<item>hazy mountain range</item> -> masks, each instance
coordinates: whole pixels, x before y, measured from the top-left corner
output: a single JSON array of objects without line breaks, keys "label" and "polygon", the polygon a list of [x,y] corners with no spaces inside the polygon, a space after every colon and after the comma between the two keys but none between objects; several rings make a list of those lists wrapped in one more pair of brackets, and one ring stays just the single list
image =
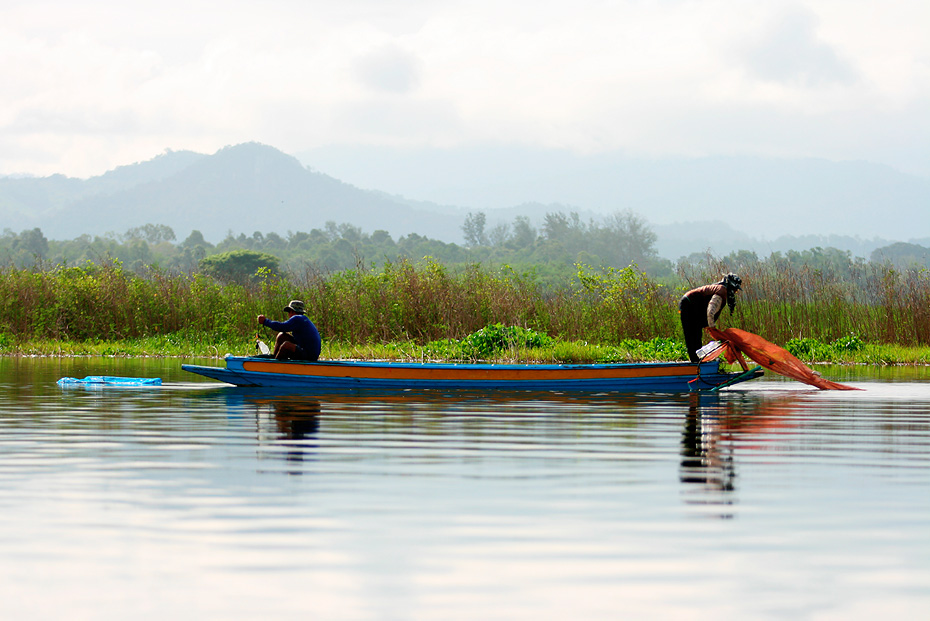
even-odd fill
[{"label": "hazy mountain range", "polygon": [[330,150],[302,153],[303,162],[267,145],[248,143],[225,148],[212,155],[176,150],[84,180],[55,175],[43,178],[0,178],[0,228],[18,231],[39,227],[49,239],[72,239],[82,234],[118,233],[148,223],[169,225],[181,240],[196,228],[214,243],[230,233],[309,231],[331,221],[356,225],[366,232],[384,229],[396,237],[414,233],[449,242],[462,242],[461,226],[468,212],[485,211],[489,227],[525,214],[538,226],[547,211],[577,212],[586,220],[629,208],[645,219],[657,233],[659,254],[672,259],[705,249],[721,255],[736,249],[753,250],[766,257],[770,252],[830,245],[867,257],[873,249],[895,241],[930,242],[930,181],[869,163],[730,158],[642,161],[613,156],[581,158],[556,152],[536,154],[495,151],[482,157],[473,152],[402,152]]},{"label": "hazy mountain range", "polygon": [[398,235],[415,231],[431,237],[454,228],[465,216],[453,209],[429,211],[377,192],[361,190],[326,175],[310,171],[295,158],[268,146],[252,143],[223,148],[214,155],[169,151],[146,162],[120,167],[101,176],[83,180],[55,176],[44,178],[0,178],[0,214],[4,228],[19,229],[39,226],[49,239],[71,239],[81,234],[122,233],[129,228],[149,223],[169,225],[180,238],[196,229],[214,243],[231,233],[306,231],[324,226],[327,221],[353,223],[369,233],[380,228]]}]

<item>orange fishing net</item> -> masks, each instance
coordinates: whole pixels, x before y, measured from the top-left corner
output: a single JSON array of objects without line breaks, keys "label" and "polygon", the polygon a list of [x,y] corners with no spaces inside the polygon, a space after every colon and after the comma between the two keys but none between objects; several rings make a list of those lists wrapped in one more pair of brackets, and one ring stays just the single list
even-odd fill
[{"label": "orange fishing net", "polygon": [[703,360],[711,360],[722,354],[729,363],[738,362],[744,369],[748,368],[742,354],[744,354],[758,364],[779,374],[825,390],[860,390],[857,388],[827,380],[806,366],[788,351],[767,341],[759,336],[739,329],[731,328],[722,331],[708,327],[707,330],[711,337],[724,345]]}]

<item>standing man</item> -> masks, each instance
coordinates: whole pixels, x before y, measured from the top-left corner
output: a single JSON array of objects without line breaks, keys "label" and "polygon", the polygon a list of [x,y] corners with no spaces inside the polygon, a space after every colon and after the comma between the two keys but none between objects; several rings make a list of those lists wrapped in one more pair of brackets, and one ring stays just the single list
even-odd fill
[{"label": "standing man", "polygon": [[277,332],[273,354],[275,359],[282,360],[291,359],[295,360],[316,361],[319,357],[321,350],[321,337],[315,325],[305,316],[304,303],[299,300],[293,300],[283,309],[288,315],[288,319],[282,323],[268,319],[263,315],[258,316],[258,323]]},{"label": "standing man", "polygon": [[721,281],[693,289],[685,294],[681,299],[679,305],[680,315],[687,351],[691,362],[696,363],[700,360],[696,353],[702,344],[702,328],[707,327],[716,327],[716,323],[725,302],[732,313],[736,303],[736,293],[741,287],[741,280],[736,274],[728,273]]}]

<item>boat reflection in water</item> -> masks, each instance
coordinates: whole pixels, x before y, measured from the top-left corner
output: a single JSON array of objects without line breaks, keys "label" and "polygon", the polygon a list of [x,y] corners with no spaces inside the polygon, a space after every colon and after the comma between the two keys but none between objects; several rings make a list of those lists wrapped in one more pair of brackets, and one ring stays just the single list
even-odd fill
[{"label": "boat reflection in water", "polygon": [[[256,422],[261,451],[295,463],[319,460],[321,420],[328,418],[327,432],[342,442],[349,433],[354,447],[390,432],[398,443],[409,441],[414,448],[426,445],[412,439],[428,426],[431,442],[444,439],[454,443],[462,428],[452,422],[469,420],[468,429],[478,434],[482,428],[516,443],[540,443],[539,437],[526,435],[528,421],[544,421],[550,431],[557,426],[568,438],[582,428],[599,435],[615,451],[626,450],[615,442],[618,430],[666,423],[667,417],[653,418],[658,411],[670,412],[681,429],[679,477],[683,487],[685,502],[693,506],[728,507],[735,503],[736,479],[735,449],[762,449],[766,440],[760,436],[780,426],[797,424],[792,415],[792,399],[760,398],[751,394],[693,393],[685,395],[512,392],[373,391],[343,392],[315,395],[271,389],[220,388],[230,410]],[[449,423],[448,433],[435,435],[442,421]],[[715,511],[717,517],[732,517],[730,510]],[[565,451],[564,443],[550,446],[552,452]],[[488,443],[483,445],[487,451],[499,450],[499,445]],[[674,459],[674,455],[666,452],[664,457]]]}]

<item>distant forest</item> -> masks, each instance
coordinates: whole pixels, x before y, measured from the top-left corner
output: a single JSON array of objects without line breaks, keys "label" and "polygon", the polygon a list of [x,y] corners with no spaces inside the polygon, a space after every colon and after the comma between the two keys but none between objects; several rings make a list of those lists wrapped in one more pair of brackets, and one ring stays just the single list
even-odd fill
[{"label": "distant forest", "polygon": [[[206,273],[226,281],[247,281],[262,269],[298,273],[308,269],[331,272],[360,268],[376,268],[387,262],[419,261],[427,257],[449,266],[480,264],[490,267],[507,266],[521,273],[533,273],[539,282],[562,285],[576,276],[578,264],[604,269],[634,265],[655,279],[673,279],[682,266],[658,256],[655,248],[656,236],[646,222],[628,210],[597,220],[583,221],[576,213],[548,212],[538,230],[527,217],[516,217],[510,224],[500,224],[488,229],[484,212],[470,213],[463,224],[464,245],[442,242],[413,233],[394,239],[385,231],[364,232],[359,226],[329,222],[322,228],[307,232],[230,234],[218,244],[210,244],[196,229],[180,242],[169,226],[151,224],[101,236],[82,235],[70,241],[49,241],[38,227],[18,233],[6,229],[0,237],[0,265],[44,269],[119,261],[123,268],[141,274],[154,268],[170,273]],[[749,251],[738,251],[724,257],[692,255],[679,262],[694,265],[714,260],[734,271],[764,262],[808,267],[843,276],[866,262],[836,248],[814,248],[804,251],[775,252],[764,259]],[[930,269],[930,249],[914,244],[896,243],[874,251],[869,261],[904,268]]]}]

